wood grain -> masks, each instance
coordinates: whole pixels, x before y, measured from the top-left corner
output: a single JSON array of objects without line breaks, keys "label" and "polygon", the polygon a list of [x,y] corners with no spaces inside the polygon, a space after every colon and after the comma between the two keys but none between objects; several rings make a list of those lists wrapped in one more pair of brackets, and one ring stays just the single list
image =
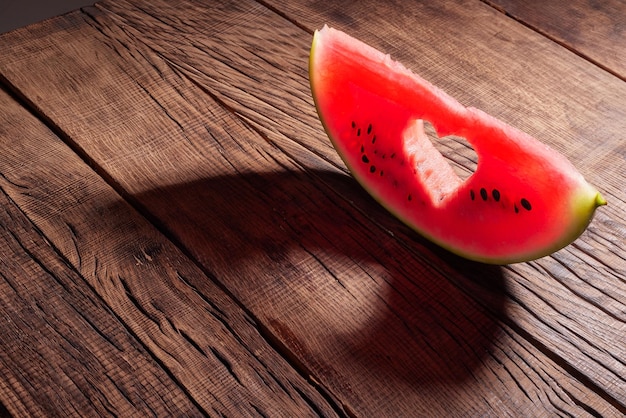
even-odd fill
[{"label": "wood grain", "polygon": [[3,226],[0,241],[0,249],[5,257],[0,262],[0,312],[3,318],[1,330],[0,384],[1,400],[14,416],[131,415],[152,415],[163,416],[181,413],[190,416],[199,415],[200,411],[183,391],[132,336],[84,281],[54,250],[10,199],[3,192],[0,196],[1,207],[0,222]]},{"label": "wood grain", "polygon": [[7,172],[7,149],[10,141],[12,150],[20,151],[20,138],[25,132],[42,143],[59,139],[4,92],[0,90],[0,122],[3,128],[1,138],[5,150],[0,175],[0,259],[0,311],[3,319],[0,323],[0,374],[0,399],[15,416],[66,416],[79,414],[96,415],[165,415],[180,413],[192,416],[200,413],[194,403],[159,364],[150,355],[79,273],[56,250],[53,243],[47,240],[17,204],[7,194],[7,188],[24,195],[32,190],[24,183],[11,183],[11,175]]},{"label": "wood grain", "polygon": [[[0,74],[44,117],[50,121],[81,156],[240,303],[275,346],[345,414],[369,416],[425,415],[460,416],[568,415],[615,416],[625,413],[623,323],[624,237],[622,144],[617,140],[598,141],[602,137],[615,138],[622,126],[624,85],[475,1],[409,8],[390,4],[376,6],[295,4],[272,6],[279,14],[256,2],[224,2],[208,6],[190,2],[126,2],[119,0],[0,38],[9,58],[0,65]],[[306,66],[311,31],[325,21],[346,29],[383,49],[391,49],[464,100],[538,133],[564,152],[603,190],[611,204],[576,245],[538,262],[501,268],[465,262],[425,242],[384,212],[348,177],[325,137],[309,96]],[[174,294],[144,287],[137,276],[128,291],[163,324],[172,320],[193,341],[209,345],[205,323],[186,311],[221,294],[203,273],[184,274],[184,285],[169,268],[171,248],[148,252],[151,266],[171,287],[194,290],[185,304]],[[107,212],[109,221],[128,219],[126,203],[102,204],[99,212],[71,212],[82,219],[80,251],[68,243],[69,207],[59,206],[52,212],[36,202],[51,202],[49,188],[18,202],[43,231],[55,231],[61,253],[88,272],[104,256],[93,244],[119,230],[141,237],[132,225],[112,228],[90,220]],[[132,239],[132,251],[124,247],[107,258],[107,269],[123,269],[149,260]],[[166,362],[194,399],[207,402],[187,371],[204,363],[193,361],[180,366],[172,360]],[[551,65],[559,65],[591,82],[565,90],[566,80],[543,72]],[[603,126],[601,116],[586,110],[595,93],[601,95],[606,110],[619,117]],[[143,338],[160,335],[161,330],[128,314],[128,325]],[[528,74],[517,73],[525,66],[511,59],[530,44],[538,47],[528,52],[538,66]],[[411,39],[416,22],[427,22],[421,42]],[[116,281],[96,288],[100,295],[116,291]],[[373,33],[366,20],[374,18],[385,39]],[[86,194],[76,194],[78,202],[93,199],[93,185]],[[90,229],[102,230],[93,240],[84,238]],[[28,58],[28,51],[38,51],[38,62]],[[509,38],[498,40],[496,28]],[[189,354],[174,351],[176,360]],[[243,362],[234,355],[231,366]],[[527,80],[530,89],[518,87]],[[598,123],[598,133],[588,124]]]},{"label": "wood grain", "polygon": [[[515,307],[515,325],[537,336],[538,344],[556,353],[562,363],[582,372],[623,402],[624,351],[613,341],[623,341],[620,324],[624,322],[622,290],[626,268],[621,244],[624,234],[624,194],[622,189],[624,142],[602,138],[618,138],[624,128],[624,84],[587,62],[507,19],[500,19],[497,12],[483,4],[473,2],[451,3],[439,7],[403,8],[401,4],[366,7],[349,3],[323,7],[292,3],[274,7],[309,31],[329,21],[340,27],[354,29],[373,44],[401,56],[408,55],[410,60],[448,90],[457,91],[466,103],[480,107],[536,135],[569,156],[590,180],[601,187],[611,203],[608,213],[600,212],[588,233],[578,243],[552,258],[506,269],[507,279],[511,277],[511,297],[520,301]],[[286,45],[282,51],[291,51],[294,40],[290,25],[278,26],[258,13],[251,17],[243,12],[238,15],[242,26],[252,20],[260,27],[273,27],[274,32],[256,31],[254,35],[234,43],[233,38],[241,35],[241,26],[227,27],[214,10],[206,11],[206,20],[217,21],[215,31],[205,27],[200,33],[191,25],[183,25],[176,31],[151,15],[162,7],[155,3],[155,11],[142,7],[141,19],[121,7],[118,14],[139,30],[137,37],[141,36],[159,53],[181,66],[188,62],[189,76],[224,100],[227,105],[263,127],[272,119],[276,125],[293,126],[300,119],[304,131],[318,123],[311,106],[294,109],[291,100],[281,107],[284,87],[275,88],[271,82],[253,82],[257,68],[277,54],[278,45]],[[394,18],[428,22],[427,38],[416,43],[412,32],[396,29]],[[323,156],[327,143],[320,128],[316,137],[320,142],[308,140],[302,147]],[[292,79],[306,90],[308,81],[267,68],[266,79]],[[309,39],[304,39],[288,68],[306,62]],[[250,91],[259,96],[264,90],[272,105],[248,105]],[[375,32],[388,34],[386,40],[375,34],[366,23],[373,19],[391,29]],[[165,47],[182,35],[193,46],[172,50]],[[202,10],[178,8],[181,22],[188,15],[203,16]],[[569,318],[565,326],[542,313],[555,311]],[[592,112],[599,98],[607,105],[607,113]],[[229,58],[227,65],[236,71],[214,71],[225,66],[219,59],[224,56]],[[167,16],[175,16],[177,11],[164,5]],[[580,298],[592,312],[579,310]],[[284,121],[279,115],[293,113],[295,118]],[[309,160],[299,151],[295,160]],[[259,45],[273,44],[266,53]],[[593,279],[604,272],[600,285]],[[466,50],[463,56],[452,56],[458,50]],[[463,63],[462,67],[451,68],[449,63]],[[281,33],[288,34],[283,41],[276,40]],[[603,242],[602,251],[593,244],[599,241]],[[562,256],[572,263],[563,267]],[[238,9],[230,5],[228,16]],[[588,83],[569,83],[584,78]],[[527,68],[528,61],[535,63],[532,69]],[[114,5],[105,4],[112,10],[118,12]],[[201,52],[197,45],[207,45]],[[558,310],[551,306],[558,300]],[[565,79],[559,74],[570,74]]]},{"label": "wood grain", "polygon": [[[253,321],[200,270],[115,193],[103,180],[42,124],[0,92],[3,152],[0,162],[0,228],[2,311],[10,321],[2,323],[2,388],[0,400],[13,415],[122,415],[191,416],[212,415],[253,416],[335,416],[332,406],[270,347]],[[202,283],[204,294],[199,294],[192,283]]]},{"label": "wood grain", "polygon": [[[352,17],[344,19],[353,27],[377,14],[379,23],[391,28],[384,39],[366,29],[359,37],[405,62],[415,63],[411,67],[468,105],[476,106],[536,136],[573,160],[582,173],[617,205],[616,216],[620,216],[624,201],[620,178],[626,143],[618,140],[625,128],[623,107],[624,83],[530,31],[501,16],[497,11],[479,2],[466,2],[456,8],[447,6],[440,10],[422,6],[418,9],[392,5],[388,14],[383,6],[363,7],[338,5],[326,10],[316,10],[317,6],[296,3],[280,6],[298,24],[309,21],[308,32],[320,27],[336,14],[347,13]],[[227,106],[250,121],[286,152],[295,153],[294,142],[315,153],[341,169],[343,165],[320,133],[320,128],[309,92],[306,68],[310,38],[298,38],[294,33],[294,25],[284,24],[274,30],[284,35],[278,43],[273,32],[260,30],[247,37],[240,36],[250,20],[258,24],[272,24],[261,15],[248,14],[240,7],[222,5],[225,11],[203,9],[189,4],[184,16],[195,15],[216,24],[198,29],[181,15],[175,31],[152,13],[174,16],[180,8],[157,3],[153,7],[142,5],[141,19],[128,11],[133,7],[122,2],[118,6],[105,4],[131,25],[124,30],[142,39],[152,48],[184,71],[186,75],[214,94]],[[397,30],[389,21],[395,14],[412,17],[416,21],[432,25],[422,38],[415,39],[412,33]],[[444,150],[459,151],[461,144],[441,144]],[[238,19],[238,25],[227,25],[234,13]],[[278,60],[286,70],[266,64]],[[458,28],[444,38],[447,27]],[[338,28],[347,28],[342,21],[335,21]],[[462,56],[453,56],[459,50],[464,51]],[[469,154],[461,164],[472,160]],[[352,35],[360,34],[350,27]],[[530,62],[542,64],[528,67]],[[363,17],[363,10],[371,11]],[[502,40],[502,33],[510,37]]]},{"label": "wood grain", "polygon": [[593,1],[589,0],[575,0],[566,2],[552,1],[486,0],[486,2],[560,44],[591,61],[626,81],[626,17],[626,3],[620,0]]}]

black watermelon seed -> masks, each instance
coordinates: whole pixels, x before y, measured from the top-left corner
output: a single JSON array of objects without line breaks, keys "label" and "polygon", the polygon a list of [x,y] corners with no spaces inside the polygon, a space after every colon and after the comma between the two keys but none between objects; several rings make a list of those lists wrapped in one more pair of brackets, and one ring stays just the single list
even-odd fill
[{"label": "black watermelon seed", "polygon": [[396,156],[395,152],[391,154],[390,157],[391,159],[395,158],[395,154]]},{"label": "black watermelon seed", "polygon": [[476,200],[475,199],[475,194],[473,190],[470,190],[470,196],[472,201]]},{"label": "black watermelon seed", "polygon": [[407,200],[410,201],[412,200],[412,196],[410,193],[407,197]]},{"label": "black watermelon seed", "polygon": [[533,208],[532,207],[530,203],[527,199],[523,198],[522,197],[521,202],[520,202],[523,208],[529,211]]},{"label": "black watermelon seed", "polygon": [[372,126],[370,123],[368,126],[367,133],[370,134],[372,130]]},{"label": "black watermelon seed", "polygon": [[355,120],[354,122],[353,120],[351,124],[352,128],[355,128],[356,126]]},{"label": "black watermelon seed", "polygon": [[519,213],[519,210],[516,204],[514,204],[514,207],[515,213]]},{"label": "black watermelon seed", "polygon": [[373,173],[376,171],[376,168],[373,164],[370,168],[370,172]]},{"label": "black watermelon seed", "polygon": [[481,198],[485,201],[487,200],[488,196],[488,194],[485,188],[481,188],[480,191]]},{"label": "black watermelon seed", "polygon": [[363,154],[365,155],[362,155],[362,161],[367,164],[368,162],[369,164],[369,160],[367,156],[368,155]]},{"label": "black watermelon seed", "polygon": [[380,172],[380,176],[382,177],[384,173],[384,172],[382,169]]},{"label": "black watermelon seed", "polygon": [[364,153],[364,145],[362,145],[361,148],[361,153]]},{"label": "black watermelon seed", "polygon": [[357,131],[357,136],[360,136],[361,132],[361,131],[360,127]]},{"label": "black watermelon seed", "polygon": [[371,142],[373,145],[376,141],[376,135],[374,135]]},{"label": "black watermelon seed", "polygon": [[497,189],[493,189],[492,191],[492,195],[495,201],[497,202],[499,201],[501,196],[499,191]]}]

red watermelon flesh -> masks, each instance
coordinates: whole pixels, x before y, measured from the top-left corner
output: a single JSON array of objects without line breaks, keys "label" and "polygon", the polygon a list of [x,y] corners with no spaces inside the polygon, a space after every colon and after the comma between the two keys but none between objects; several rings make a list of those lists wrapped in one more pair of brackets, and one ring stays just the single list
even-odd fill
[{"label": "red watermelon flesh", "polygon": [[[312,93],[319,116],[331,141],[353,175],[373,197],[404,222],[429,239],[455,253],[478,261],[501,264],[525,261],[545,256],[571,243],[586,229],[597,207],[606,203],[598,191],[590,185],[565,157],[532,137],[475,108],[468,108],[386,55],[340,31],[325,27],[314,35],[309,66]],[[478,158],[476,171],[464,181],[458,176],[424,131],[424,121],[431,123],[440,137],[453,135],[465,138],[473,147]]]}]

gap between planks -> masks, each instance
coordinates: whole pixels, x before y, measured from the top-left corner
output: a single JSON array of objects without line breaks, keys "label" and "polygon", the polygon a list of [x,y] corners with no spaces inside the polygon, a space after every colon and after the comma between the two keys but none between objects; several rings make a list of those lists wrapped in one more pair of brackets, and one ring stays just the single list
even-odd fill
[{"label": "gap between planks", "polygon": [[604,64],[598,60],[593,58],[574,46],[564,41],[559,40],[556,36],[550,34],[549,31],[545,30],[538,26],[530,23],[523,18],[514,15],[506,11],[504,7],[500,6],[495,2],[491,0],[478,0],[509,18],[517,22],[527,28],[550,40],[561,47],[582,58],[606,72],[614,76],[623,81],[626,81],[626,76],[621,74],[617,71]]}]

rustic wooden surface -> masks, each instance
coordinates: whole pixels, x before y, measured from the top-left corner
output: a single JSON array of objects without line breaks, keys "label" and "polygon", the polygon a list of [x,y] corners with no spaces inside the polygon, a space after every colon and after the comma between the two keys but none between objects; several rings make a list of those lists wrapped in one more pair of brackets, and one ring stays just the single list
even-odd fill
[{"label": "rustic wooden surface", "polygon": [[[603,11],[579,1],[582,20],[567,12],[556,30],[538,17],[543,3],[459,1],[437,2],[290,2],[241,0],[225,2],[113,0],[0,36],[0,135],[3,150],[0,163],[0,412],[6,415],[313,416],[619,416],[626,414],[626,192],[626,85],[616,29],[624,25],[612,2]],[[564,153],[609,201],[580,239],[560,252],[534,262],[498,267],[465,261],[430,244],[397,221],[365,194],[346,172],[317,119],[308,86],[307,61],[312,32],[327,22],[389,53],[466,104],[479,107],[532,134]],[[440,145],[462,168],[472,167],[472,157],[461,139]],[[579,26],[578,35],[553,41],[569,24]]]},{"label": "rustic wooden surface", "polygon": [[538,0],[521,1],[517,0],[485,0],[505,13],[587,59],[624,80],[626,80],[626,17],[626,3],[621,0],[604,0],[600,2],[592,0],[570,0],[566,2],[551,0],[546,1]]}]

